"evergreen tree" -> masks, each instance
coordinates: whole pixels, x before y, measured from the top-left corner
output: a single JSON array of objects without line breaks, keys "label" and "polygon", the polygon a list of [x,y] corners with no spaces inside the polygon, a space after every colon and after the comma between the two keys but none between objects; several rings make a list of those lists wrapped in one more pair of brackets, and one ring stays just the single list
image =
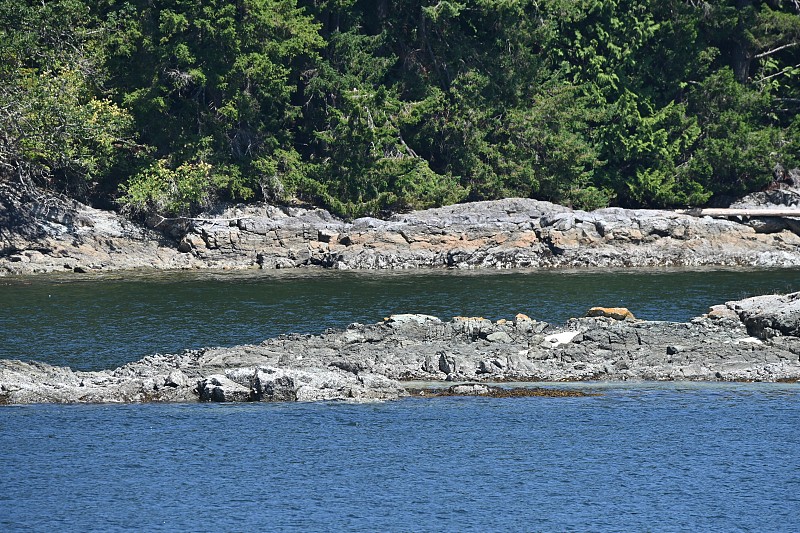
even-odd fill
[{"label": "evergreen tree", "polygon": [[463,201],[519,196],[539,198],[588,209],[609,205],[657,207],[697,205],[746,193],[767,186],[775,168],[800,166],[800,5],[790,0],[660,0],[13,0],[0,0],[0,176],[23,183],[35,182],[95,200],[114,198],[131,212],[186,215],[221,200],[306,201],[345,216],[378,215]]}]

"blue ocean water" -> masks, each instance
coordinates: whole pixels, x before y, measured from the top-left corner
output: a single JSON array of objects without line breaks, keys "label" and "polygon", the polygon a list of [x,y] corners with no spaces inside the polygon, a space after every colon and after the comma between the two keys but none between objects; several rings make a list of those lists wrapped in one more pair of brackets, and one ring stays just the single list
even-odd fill
[{"label": "blue ocean water", "polygon": [[[796,384],[637,384],[558,384],[583,388],[598,395],[575,398],[413,398],[387,403],[112,405],[41,405],[0,407],[0,531],[480,531],[800,531],[800,386]],[[522,312],[541,320],[560,322],[594,305],[627,306],[640,318],[684,320],[706,311],[708,305],[761,293],[800,290],[800,270],[663,270],[616,272],[342,273],[328,272],[254,273],[208,273],[12,278],[0,279],[0,358],[36,359],[81,369],[112,368],[157,351],[252,342],[285,332],[318,332],[354,321],[373,322],[395,312],[422,312],[439,316],[480,315],[496,319]]]},{"label": "blue ocean water", "polygon": [[797,531],[800,504],[800,387],[788,384],[643,384],[579,385],[597,396],[570,398],[412,398],[394,402],[367,404],[334,403],[22,406],[0,408],[0,531],[11,531],[525,531]]}]

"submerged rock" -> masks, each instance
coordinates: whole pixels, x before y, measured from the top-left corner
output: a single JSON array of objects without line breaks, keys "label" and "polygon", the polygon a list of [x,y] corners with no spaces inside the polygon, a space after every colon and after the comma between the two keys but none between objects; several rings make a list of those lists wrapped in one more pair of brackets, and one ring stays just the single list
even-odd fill
[{"label": "submerged rock", "polygon": [[[403,380],[472,382],[618,380],[796,381],[800,376],[800,292],[786,295],[770,295],[729,302],[687,323],[619,320],[605,316],[576,318],[559,327],[518,316],[513,320],[492,321],[481,317],[457,317],[449,321],[423,315],[397,315],[377,324],[354,324],[341,331],[329,330],[319,335],[289,335],[266,340],[262,344],[190,351],[174,355],[154,355],[116,369],[97,372],[77,372],[68,368],[10,360],[0,360],[0,403],[73,402],[222,401],[307,401],[330,400],[368,401],[397,399],[407,395]],[[472,393],[482,394],[485,384],[470,385]]]},{"label": "submerged rock", "polygon": [[415,389],[410,391],[410,395],[420,397],[477,396],[496,398],[543,397],[578,397],[589,396],[590,394],[581,390],[535,387],[515,387],[509,388],[498,386],[493,386],[480,383],[466,383],[452,386],[446,389]]}]

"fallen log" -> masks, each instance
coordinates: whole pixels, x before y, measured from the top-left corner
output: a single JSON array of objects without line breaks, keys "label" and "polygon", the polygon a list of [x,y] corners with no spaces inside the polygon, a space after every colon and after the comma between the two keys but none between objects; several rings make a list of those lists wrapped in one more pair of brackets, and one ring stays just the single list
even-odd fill
[{"label": "fallen log", "polygon": [[695,208],[684,210],[678,210],[677,213],[700,217],[709,216],[715,218],[742,217],[800,217],[800,208],[760,208],[756,209],[740,208]]}]

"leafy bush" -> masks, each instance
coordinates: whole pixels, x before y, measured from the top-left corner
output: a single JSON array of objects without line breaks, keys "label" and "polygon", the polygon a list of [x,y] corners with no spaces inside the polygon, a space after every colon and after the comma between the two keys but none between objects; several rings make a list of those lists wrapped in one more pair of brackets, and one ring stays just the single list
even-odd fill
[{"label": "leafy bush", "polygon": [[159,159],[131,178],[127,184],[123,186],[124,195],[120,198],[120,203],[128,210],[142,214],[161,214],[169,216],[182,216],[189,215],[198,208],[209,205],[215,189],[214,184],[219,179],[214,176],[212,166],[206,162],[184,163],[172,169],[165,159]]}]

